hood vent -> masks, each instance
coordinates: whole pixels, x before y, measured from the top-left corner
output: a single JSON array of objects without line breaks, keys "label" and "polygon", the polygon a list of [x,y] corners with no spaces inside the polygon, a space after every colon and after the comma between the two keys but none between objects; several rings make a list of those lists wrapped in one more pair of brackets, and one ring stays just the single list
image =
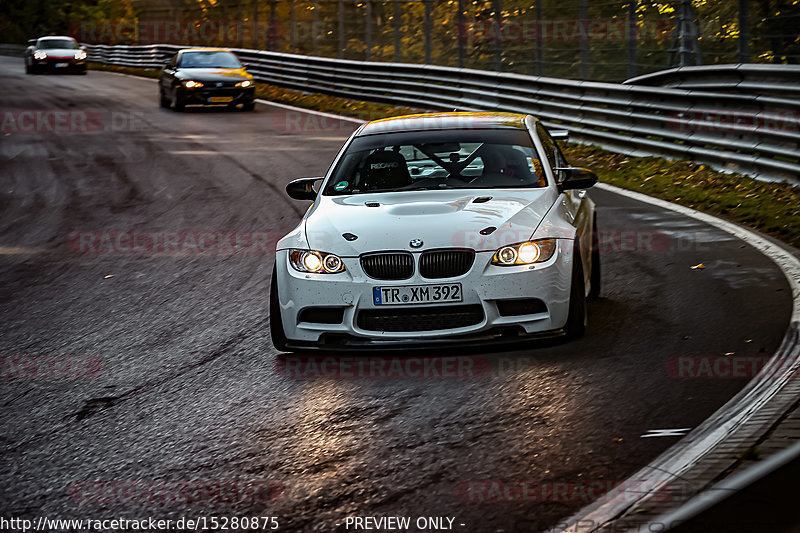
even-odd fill
[{"label": "hood vent", "polygon": [[347,232],[348,233],[343,233],[342,236],[345,240],[350,241],[354,241],[358,239],[358,236],[354,234]]},{"label": "hood vent", "polygon": [[494,197],[488,196],[482,196],[484,197],[479,197],[474,199],[473,202],[474,203],[485,203],[491,200]]}]

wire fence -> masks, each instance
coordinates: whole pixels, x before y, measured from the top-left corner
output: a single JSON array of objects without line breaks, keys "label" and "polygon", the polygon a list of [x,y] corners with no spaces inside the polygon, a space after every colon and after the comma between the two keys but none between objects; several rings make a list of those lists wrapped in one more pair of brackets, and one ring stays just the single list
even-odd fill
[{"label": "wire fence", "polygon": [[174,4],[141,0],[133,17],[115,19],[73,20],[68,32],[83,42],[101,44],[141,44],[168,42],[195,45],[241,47],[279,52],[368,61],[419,63],[572,79],[618,81],[676,66],[756,62],[800,63],[800,41],[797,30],[800,20],[800,3],[781,0],[675,0],[670,2],[589,0],[221,0],[199,0]]}]

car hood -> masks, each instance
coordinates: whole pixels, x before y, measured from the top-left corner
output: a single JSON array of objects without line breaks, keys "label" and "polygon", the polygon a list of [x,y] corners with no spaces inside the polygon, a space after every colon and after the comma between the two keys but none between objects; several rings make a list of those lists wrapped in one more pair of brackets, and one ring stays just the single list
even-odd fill
[{"label": "car hood", "polygon": [[48,58],[61,59],[73,59],[75,55],[79,50],[77,49],[38,49],[35,51],[41,51],[46,53]]},{"label": "car hood", "polygon": [[[365,194],[345,196],[321,196],[309,212],[305,221],[305,232],[310,248],[352,257],[368,252],[384,250],[423,250],[436,248],[463,247],[483,251],[495,250],[500,246],[528,240],[557,198],[556,193],[548,188],[543,189],[467,190],[425,191]],[[410,241],[420,239],[424,242],[420,248],[411,248]],[[347,240],[342,236],[347,233],[357,236],[356,240]]]},{"label": "car hood", "polygon": [[252,79],[252,75],[246,72],[244,68],[239,69],[217,68],[183,68],[178,71],[177,75],[180,79],[204,81],[237,81],[241,80]]}]

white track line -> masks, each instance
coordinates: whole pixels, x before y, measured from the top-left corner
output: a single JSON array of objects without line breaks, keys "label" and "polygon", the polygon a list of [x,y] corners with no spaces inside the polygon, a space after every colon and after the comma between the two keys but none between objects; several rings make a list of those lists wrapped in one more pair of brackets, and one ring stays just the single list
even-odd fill
[{"label": "white track line", "polygon": [[150,77],[118,72],[113,71],[98,69],[89,69],[89,71],[100,72],[115,75],[128,77],[155,82],[159,81],[158,79]]},{"label": "white track line", "polygon": [[258,98],[255,101],[262,104],[305,113],[354,123],[361,124],[365,123],[364,120],[318,111],[270,101]]},{"label": "white track line", "polygon": [[[710,452],[736,429],[749,420],[797,374],[800,363],[800,345],[793,343],[793,333],[800,319],[800,260],[785,249],[746,228],[699,211],[607,184],[599,184],[595,187],[645,203],[676,212],[703,222],[731,234],[749,244],[775,262],[785,275],[792,291],[793,305],[790,326],[778,351],[755,378],[741,391],[698,427],[629,479],[639,482],[646,480],[653,490],[647,493],[626,493],[624,487],[633,485],[623,482],[618,489],[611,490],[602,501],[591,504],[566,521],[567,527],[558,526],[556,531],[573,532],[586,532],[596,529],[618,517],[627,510],[647,500],[660,489],[682,476],[703,457]],[[762,375],[771,378],[762,379]]]}]

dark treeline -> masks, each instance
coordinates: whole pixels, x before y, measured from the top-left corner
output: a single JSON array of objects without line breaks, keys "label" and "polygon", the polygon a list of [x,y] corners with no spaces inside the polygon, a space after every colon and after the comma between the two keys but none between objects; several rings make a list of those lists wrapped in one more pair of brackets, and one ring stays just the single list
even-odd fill
[{"label": "dark treeline", "polygon": [[[681,0],[664,1],[560,0],[408,0],[404,1],[320,0],[4,0],[0,5],[0,31],[4,42],[22,43],[29,38],[45,34],[70,34],[84,42],[139,44],[157,42],[254,47],[285,52],[380,61],[421,62],[561,77],[613,81],[679,64],[703,64],[747,62],[800,63],[800,3],[793,0]],[[686,53],[676,53],[682,43]]]}]

